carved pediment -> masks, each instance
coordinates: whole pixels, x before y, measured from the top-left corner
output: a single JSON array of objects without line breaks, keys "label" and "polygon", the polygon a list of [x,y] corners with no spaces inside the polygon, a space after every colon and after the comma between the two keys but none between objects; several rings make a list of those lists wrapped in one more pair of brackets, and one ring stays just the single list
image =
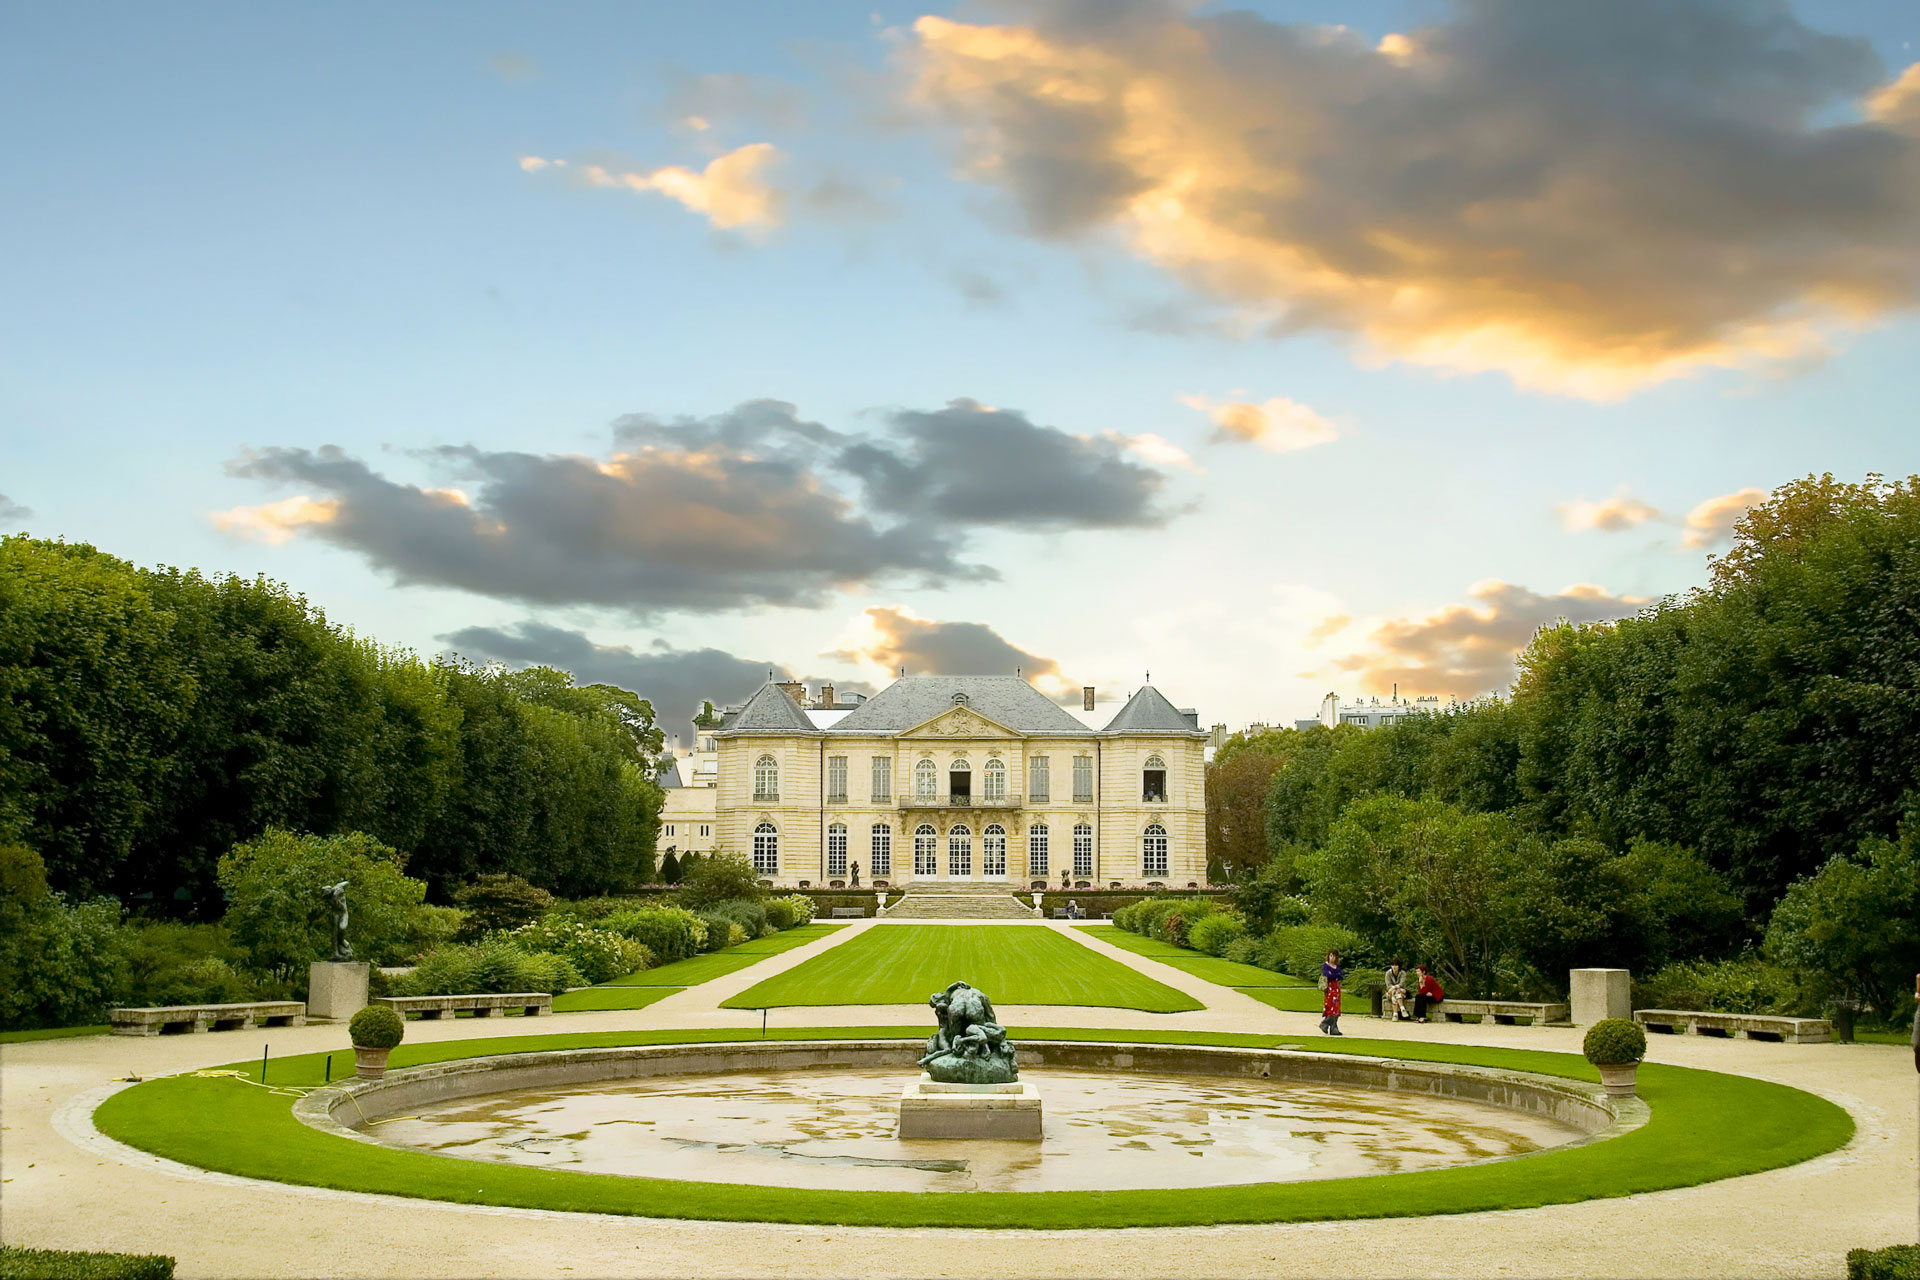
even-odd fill
[{"label": "carved pediment", "polygon": [[964,706],[957,706],[901,734],[902,738],[975,739],[1011,740],[1022,736]]}]

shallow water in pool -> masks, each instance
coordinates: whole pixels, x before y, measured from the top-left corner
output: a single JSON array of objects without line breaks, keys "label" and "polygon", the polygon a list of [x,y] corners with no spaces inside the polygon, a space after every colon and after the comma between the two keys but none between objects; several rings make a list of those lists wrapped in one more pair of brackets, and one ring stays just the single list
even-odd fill
[{"label": "shallow water in pool", "polygon": [[376,1121],[368,1131],[384,1143],[519,1165],[689,1180],[850,1190],[1016,1191],[1174,1188],[1327,1178],[1433,1168],[1513,1155],[1574,1141],[1585,1134],[1560,1122],[1484,1104],[1352,1087],[1297,1084],[1254,1078],[1032,1069],[1021,1076],[1039,1087],[1045,1106],[1042,1142],[895,1139],[902,1073],[895,1068],[654,1077],[456,1099],[425,1113]]}]

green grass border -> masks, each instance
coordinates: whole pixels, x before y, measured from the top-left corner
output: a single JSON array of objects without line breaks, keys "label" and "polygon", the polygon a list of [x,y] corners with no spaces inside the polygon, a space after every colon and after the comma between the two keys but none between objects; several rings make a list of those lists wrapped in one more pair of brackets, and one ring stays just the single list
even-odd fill
[{"label": "green grass border", "polygon": [[0,1032],[0,1045],[33,1042],[105,1034],[111,1031],[110,1023],[73,1027],[49,1028]]},{"label": "green grass border", "polygon": [[[842,1191],[692,1182],[505,1166],[360,1143],[308,1127],[292,1116],[290,1096],[233,1078],[189,1073],[141,1083],[107,1098],[93,1116],[100,1132],[141,1150],[199,1167],[271,1181],[462,1203],[670,1218],[890,1227],[1125,1228],[1422,1216],[1535,1207],[1679,1188],[1798,1163],[1848,1144],[1855,1126],[1844,1109],[1814,1094],[1752,1078],[1650,1063],[1639,1072],[1640,1093],[1651,1109],[1648,1124],[1613,1139],[1477,1165],[1366,1177],[1161,1191],[916,1193]],[[392,1054],[394,1069],[469,1057],[576,1048],[735,1042],[753,1038],[730,1028],[538,1035],[403,1045]],[[1570,1054],[1419,1042],[1315,1039],[1314,1051],[1510,1069],[1591,1082],[1598,1076],[1583,1058]],[[1029,1028],[1015,1038],[1268,1048],[1299,1046],[1300,1037],[1122,1029]],[[926,1027],[778,1028],[766,1037],[782,1041],[921,1037]],[[273,1085],[320,1085],[328,1054],[305,1054],[272,1060]],[[336,1074],[343,1074],[351,1053],[333,1053]],[[258,1062],[225,1068],[258,1076]]]},{"label": "green grass border", "polygon": [[795,967],[769,977],[721,1003],[722,1008],[745,1009],[865,1005],[918,1005],[947,985],[947,975],[963,975],[988,991],[998,1006],[1032,1004],[1133,1009],[1155,1014],[1203,1010],[1205,1003],[1055,931],[1016,924],[970,923],[966,924],[893,924],[867,931]]},{"label": "green grass border", "polygon": [[1074,925],[1077,930],[1099,941],[1175,968],[1206,981],[1233,988],[1304,988],[1318,992],[1318,978],[1310,981],[1247,964],[1227,960],[1133,933],[1110,924]]}]

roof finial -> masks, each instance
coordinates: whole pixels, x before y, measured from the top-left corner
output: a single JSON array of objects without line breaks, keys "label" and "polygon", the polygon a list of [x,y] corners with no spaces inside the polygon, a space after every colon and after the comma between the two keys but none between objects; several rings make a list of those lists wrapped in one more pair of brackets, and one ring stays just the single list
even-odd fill
[{"label": "roof finial", "polygon": [[1145,672],[1146,679],[1146,683],[1150,685],[1151,683],[1151,674],[1150,669]]},{"label": "roof finial", "polygon": [[767,675],[768,683],[774,683],[775,673],[773,669],[769,669]]}]

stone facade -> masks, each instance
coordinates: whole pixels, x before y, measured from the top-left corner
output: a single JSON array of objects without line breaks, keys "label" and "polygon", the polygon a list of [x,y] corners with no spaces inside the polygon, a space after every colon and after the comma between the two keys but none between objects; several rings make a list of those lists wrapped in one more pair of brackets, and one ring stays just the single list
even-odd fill
[{"label": "stone facade", "polygon": [[1176,710],[1151,686],[1140,690],[1104,729],[1083,725],[1016,677],[905,677],[848,714],[811,718],[789,691],[768,683],[716,730],[715,847],[753,857],[767,879],[781,886],[850,884],[857,863],[862,884],[932,882],[1060,887],[1063,875],[1076,887],[1204,884],[1205,876],[1204,734],[1192,713]]}]

